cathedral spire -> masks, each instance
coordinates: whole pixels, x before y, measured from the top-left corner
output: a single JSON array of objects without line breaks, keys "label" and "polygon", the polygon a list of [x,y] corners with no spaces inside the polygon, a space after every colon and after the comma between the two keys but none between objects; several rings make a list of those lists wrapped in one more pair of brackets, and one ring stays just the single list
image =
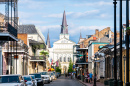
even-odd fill
[{"label": "cathedral spire", "polygon": [[51,48],[49,35],[49,31],[48,29],[47,41],[47,43],[46,43],[49,49],[50,48]]},{"label": "cathedral spire", "polygon": [[68,27],[67,23],[66,18],[65,10],[64,10],[62,22],[61,29],[61,34],[68,34]]},{"label": "cathedral spire", "polygon": [[81,31],[80,29],[80,40],[82,38]]}]

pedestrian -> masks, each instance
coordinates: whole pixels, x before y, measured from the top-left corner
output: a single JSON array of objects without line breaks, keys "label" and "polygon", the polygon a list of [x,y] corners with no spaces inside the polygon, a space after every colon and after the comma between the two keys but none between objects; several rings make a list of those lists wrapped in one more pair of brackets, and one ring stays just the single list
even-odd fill
[{"label": "pedestrian", "polygon": [[72,71],[72,78],[73,80],[73,75],[74,75]]},{"label": "pedestrian", "polygon": [[88,84],[90,80],[89,73],[89,72],[87,72],[87,76]]},{"label": "pedestrian", "polygon": [[90,83],[91,84],[92,83],[92,79],[93,75],[92,73],[93,72],[89,73]]}]

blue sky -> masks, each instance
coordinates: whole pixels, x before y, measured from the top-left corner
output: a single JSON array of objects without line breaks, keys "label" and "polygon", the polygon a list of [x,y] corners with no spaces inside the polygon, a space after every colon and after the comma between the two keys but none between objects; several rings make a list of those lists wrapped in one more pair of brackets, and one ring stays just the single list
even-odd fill
[{"label": "blue sky", "polygon": [[[20,24],[35,24],[41,31],[47,40],[46,36],[47,37],[48,30],[49,28],[50,36],[51,46],[53,46],[53,42],[57,41],[59,38],[60,31],[61,27],[60,26],[62,22],[62,19],[64,10],[66,11],[66,15],[68,27],[69,31],[70,39],[71,40],[77,43],[79,39],[80,31],[81,29],[82,37],[85,38],[86,36],[87,35],[94,34],[96,28],[100,30],[103,29],[107,27],[111,27],[112,32],[113,30],[113,17],[114,9],[113,0],[19,0],[19,4],[18,8],[19,12],[19,18]],[[117,4],[117,31],[119,28],[119,8],[119,4]],[[123,23],[125,23],[125,2],[123,2]],[[3,12],[2,8],[1,10],[0,8],[1,12]]]}]

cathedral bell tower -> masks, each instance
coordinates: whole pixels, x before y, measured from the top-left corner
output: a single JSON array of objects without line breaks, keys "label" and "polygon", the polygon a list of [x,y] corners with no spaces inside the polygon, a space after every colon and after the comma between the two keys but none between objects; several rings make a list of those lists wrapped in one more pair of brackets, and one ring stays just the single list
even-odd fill
[{"label": "cathedral bell tower", "polygon": [[64,10],[63,16],[61,28],[60,39],[65,38],[69,39],[68,29],[68,25],[67,24],[65,11]]}]

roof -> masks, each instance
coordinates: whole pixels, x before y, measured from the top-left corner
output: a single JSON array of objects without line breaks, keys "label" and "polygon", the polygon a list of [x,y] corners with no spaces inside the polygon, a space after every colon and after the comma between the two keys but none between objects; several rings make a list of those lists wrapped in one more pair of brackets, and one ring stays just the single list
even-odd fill
[{"label": "roof", "polygon": [[64,10],[63,17],[61,28],[61,34],[68,34],[68,25],[67,24],[65,11]]},{"label": "roof", "polygon": [[35,25],[19,25],[18,32],[18,33],[25,34],[37,34],[37,31]]},{"label": "roof", "polygon": [[62,39],[58,40],[55,42],[53,44],[63,39],[67,39],[66,40],[73,42],[71,43],[76,43],[70,40],[65,37],[62,38]]},{"label": "roof", "polygon": [[49,29],[48,31],[47,40],[46,45],[49,47],[47,48],[51,48],[49,35]]}]

